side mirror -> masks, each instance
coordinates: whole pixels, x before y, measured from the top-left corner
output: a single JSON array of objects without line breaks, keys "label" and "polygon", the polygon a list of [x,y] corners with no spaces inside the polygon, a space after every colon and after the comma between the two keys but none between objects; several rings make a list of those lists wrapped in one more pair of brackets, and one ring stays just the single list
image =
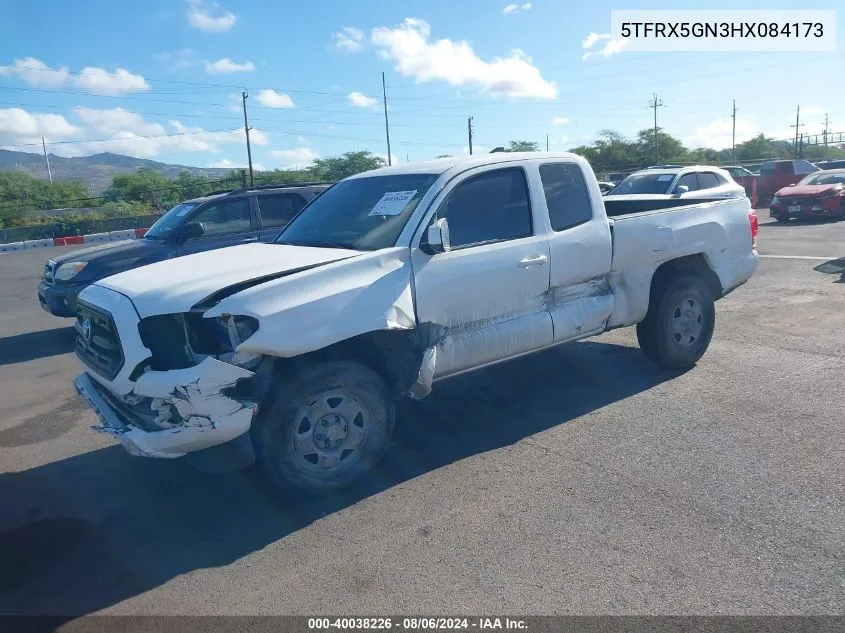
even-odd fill
[{"label": "side mirror", "polygon": [[679,197],[688,192],[689,191],[689,187],[685,185],[680,185],[675,187],[674,192],[674,197]]},{"label": "side mirror", "polygon": [[449,235],[448,221],[444,218],[437,220],[428,227],[427,232],[420,245],[421,250],[427,254],[431,255],[451,251],[451,245]]},{"label": "side mirror", "polygon": [[203,225],[199,222],[189,222],[184,226],[182,233],[182,239],[185,241],[192,239],[200,237],[204,234],[205,230]]}]

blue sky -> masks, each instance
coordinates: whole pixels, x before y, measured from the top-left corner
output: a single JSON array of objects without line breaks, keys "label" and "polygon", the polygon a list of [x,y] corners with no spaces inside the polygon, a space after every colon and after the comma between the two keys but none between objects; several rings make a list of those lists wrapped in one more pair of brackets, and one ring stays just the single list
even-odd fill
[{"label": "blue sky", "polygon": [[[39,152],[42,134],[53,153],[69,156],[108,151],[197,166],[243,166],[245,161],[239,91],[248,89],[254,161],[263,168],[302,166],[316,157],[363,149],[386,155],[381,97],[381,71],[386,72],[393,156],[401,162],[467,152],[466,118],[473,115],[475,149],[483,151],[516,139],[534,140],[559,151],[594,140],[599,130],[612,128],[629,137],[652,124],[651,95],[656,92],[667,107],[659,109],[660,125],[690,146],[730,146],[731,101],[736,98],[738,141],[762,133],[786,139],[800,101],[805,133],[820,133],[827,112],[834,132],[845,132],[844,19],[837,15],[838,53],[638,53],[622,51],[603,55],[604,40],[583,48],[590,33],[607,33],[613,4],[600,1],[575,5],[558,0],[535,0],[510,6],[508,1],[341,2],[324,0],[305,2],[162,0],[118,4],[112,1],[56,2],[34,13],[31,2],[0,0],[0,147]],[[754,0],[737,7],[736,2],[709,2],[706,9],[795,9],[795,3]],[[801,2],[801,8],[835,9],[836,2]],[[661,9],[661,2],[626,3],[625,8]]]}]

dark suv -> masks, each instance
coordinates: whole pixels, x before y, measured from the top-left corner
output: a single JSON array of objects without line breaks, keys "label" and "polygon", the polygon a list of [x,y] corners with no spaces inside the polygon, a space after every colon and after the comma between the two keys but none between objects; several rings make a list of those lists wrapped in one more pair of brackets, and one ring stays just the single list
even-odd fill
[{"label": "dark suv", "polygon": [[81,290],[96,281],[123,271],[166,259],[219,248],[256,241],[271,242],[296,213],[331,185],[320,183],[303,184],[266,186],[215,193],[180,203],[159,218],[141,239],[106,243],[73,252],[48,261],[38,288],[39,302],[45,310],[57,316],[70,317],[75,316],[76,298]]}]

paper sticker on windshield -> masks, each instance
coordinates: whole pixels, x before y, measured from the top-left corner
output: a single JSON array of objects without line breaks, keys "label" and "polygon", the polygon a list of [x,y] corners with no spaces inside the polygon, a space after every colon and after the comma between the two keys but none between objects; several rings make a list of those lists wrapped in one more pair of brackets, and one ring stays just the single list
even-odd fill
[{"label": "paper sticker on windshield", "polygon": [[662,182],[671,180],[674,176],[675,175],[669,174],[665,175],[659,175],[657,179],[657,181]]},{"label": "paper sticker on windshield", "polygon": [[368,215],[373,216],[377,215],[390,216],[395,216],[400,214],[417,192],[417,190],[401,191],[386,192],[371,211]]}]

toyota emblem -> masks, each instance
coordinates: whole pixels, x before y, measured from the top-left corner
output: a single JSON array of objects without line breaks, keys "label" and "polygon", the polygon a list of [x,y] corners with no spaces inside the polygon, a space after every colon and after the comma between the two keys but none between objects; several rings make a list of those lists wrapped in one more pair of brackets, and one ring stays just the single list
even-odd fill
[{"label": "toyota emblem", "polygon": [[85,342],[90,344],[92,337],[92,324],[90,319],[85,319],[82,324],[82,336]]}]

